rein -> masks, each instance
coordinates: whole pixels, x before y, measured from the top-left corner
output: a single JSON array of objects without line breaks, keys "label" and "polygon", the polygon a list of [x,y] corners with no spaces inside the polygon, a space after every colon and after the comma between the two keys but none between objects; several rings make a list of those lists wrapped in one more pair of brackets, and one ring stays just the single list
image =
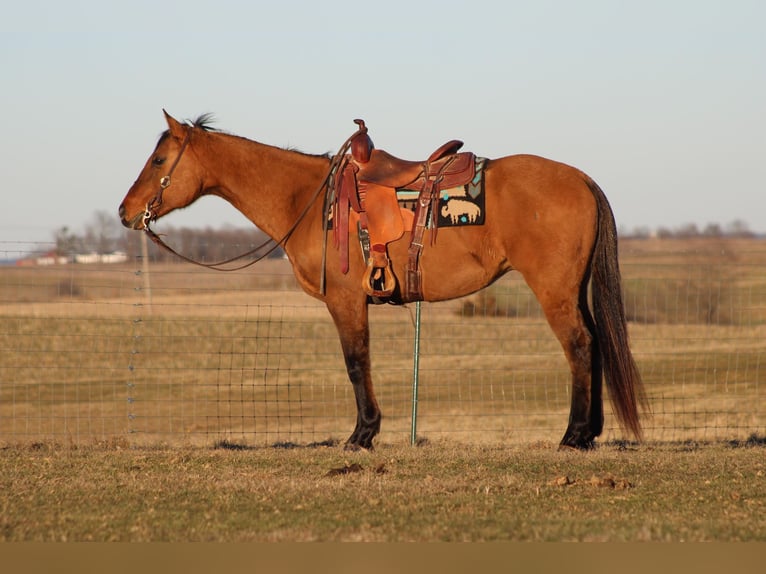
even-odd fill
[{"label": "rein", "polygon": [[[156,208],[161,205],[164,191],[171,186],[171,177],[189,143],[192,127],[190,127],[185,137],[178,155],[174,161],[167,175],[160,178],[159,187],[156,195],[147,204],[143,217],[144,231],[153,242],[167,251],[185,261],[206,268],[225,272],[241,270],[261,261],[277,249],[280,245],[284,245],[306,216],[324,189],[333,190],[332,179],[349,148],[354,137],[366,129],[361,127],[344,142],[330,162],[327,174],[291,227],[278,241],[270,238],[260,245],[240,255],[224,260],[212,263],[201,262],[179,253],[163,241],[161,237],[150,228],[150,223],[157,219]],[[320,281],[320,292],[324,295],[325,273],[325,261],[328,212],[332,203],[332,198],[328,196],[325,202],[323,230],[324,231],[322,273]],[[274,243],[268,250],[251,261],[235,267],[222,267],[254,254],[270,244]]]}]

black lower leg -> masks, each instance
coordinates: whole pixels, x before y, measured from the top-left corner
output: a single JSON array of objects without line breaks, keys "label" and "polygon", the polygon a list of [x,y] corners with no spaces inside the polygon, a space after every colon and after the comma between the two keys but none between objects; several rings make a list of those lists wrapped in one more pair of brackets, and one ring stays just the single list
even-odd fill
[{"label": "black lower leg", "polygon": [[560,443],[560,448],[569,448],[581,450],[589,450],[595,447],[594,439],[596,438],[591,431],[588,423],[570,423]]},{"label": "black lower leg", "polygon": [[380,425],[381,417],[380,412],[364,417],[358,413],[356,427],[352,434],[346,442],[346,448],[351,449],[373,449],[373,440],[380,430]]},{"label": "black lower leg", "polygon": [[354,390],[357,409],[357,419],[355,429],[346,443],[347,448],[355,449],[359,448],[366,449],[371,449],[373,440],[380,430],[381,418],[381,413],[376,400],[372,391],[369,368],[364,369],[365,361],[358,363],[354,361],[347,361],[348,371]]}]

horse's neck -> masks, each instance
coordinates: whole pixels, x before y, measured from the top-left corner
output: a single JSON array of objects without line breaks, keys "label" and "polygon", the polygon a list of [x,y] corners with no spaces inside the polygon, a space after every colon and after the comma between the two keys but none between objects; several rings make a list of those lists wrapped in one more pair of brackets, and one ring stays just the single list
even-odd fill
[{"label": "horse's neck", "polygon": [[216,134],[217,144],[208,146],[206,162],[209,171],[212,175],[211,184],[205,192],[220,196],[230,203],[258,227],[275,239],[280,239],[292,226],[311,200],[312,196],[321,184],[329,165],[327,159],[317,156],[311,156],[270,146],[235,136]]}]

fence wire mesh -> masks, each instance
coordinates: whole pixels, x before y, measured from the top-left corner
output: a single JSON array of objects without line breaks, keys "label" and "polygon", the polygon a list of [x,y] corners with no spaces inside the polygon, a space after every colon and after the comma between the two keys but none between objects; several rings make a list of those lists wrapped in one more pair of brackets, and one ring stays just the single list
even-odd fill
[{"label": "fence wire mesh", "polygon": [[[343,441],[351,432],[356,419],[355,404],[332,321],[322,304],[299,291],[286,260],[268,260],[249,270],[223,274],[182,263],[152,262],[138,255],[115,261],[40,258],[14,244],[0,243],[0,387],[0,443],[53,441],[73,444],[117,440],[134,444],[302,444]],[[645,422],[647,440],[745,440],[764,431],[764,385],[766,350],[766,242],[755,240],[624,240],[621,260],[632,344],[654,412]],[[422,305],[417,435],[454,441],[519,443],[558,442],[567,423],[571,384],[564,356],[521,277],[512,273],[483,292],[450,302]],[[411,422],[414,321],[412,307],[371,307],[373,376],[384,417],[380,441],[408,441]],[[608,407],[604,441],[624,437]],[[36,251],[45,252],[53,246],[37,244]]]}]

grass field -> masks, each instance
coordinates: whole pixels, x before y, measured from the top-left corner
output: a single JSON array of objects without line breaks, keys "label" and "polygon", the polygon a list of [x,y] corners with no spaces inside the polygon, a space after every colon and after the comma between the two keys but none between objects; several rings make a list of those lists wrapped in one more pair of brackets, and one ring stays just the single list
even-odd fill
[{"label": "grass field", "polygon": [[460,446],[448,441],[419,446],[382,444],[372,453],[348,453],[336,447],[279,449],[129,448],[116,442],[73,449],[46,444],[9,447],[0,451],[0,541],[630,541],[766,541],[766,460],[763,439],[748,442],[728,444],[681,443],[636,447],[608,444],[591,453],[557,452],[550,443],[508,448],[501,446]]},{"label": "grass field", "polygon": [[417,429],[420,447],[411,447],[413,309],[383,306],[371,309],[374,377],[385,420],[375,452],[347,454],[339,445],[350,433],[355,418],[354,401],[332,324],[323,306],[298,291],[285,261],[269,261],[250,272],[219,274],[179,264],[94,266],[0,267],[0,540],[764,540],[764,367],[766,359],[766,241],[711,240],[623,242],[621,257],[632,345],[652,404],[644,445],[626,443],[609,410],[601,448],[592,453],[559,453],[555,447],[567,423],[570,381],[562,353],[522,280],[513,273],[482,293],[455,302],[423,306]]}]

